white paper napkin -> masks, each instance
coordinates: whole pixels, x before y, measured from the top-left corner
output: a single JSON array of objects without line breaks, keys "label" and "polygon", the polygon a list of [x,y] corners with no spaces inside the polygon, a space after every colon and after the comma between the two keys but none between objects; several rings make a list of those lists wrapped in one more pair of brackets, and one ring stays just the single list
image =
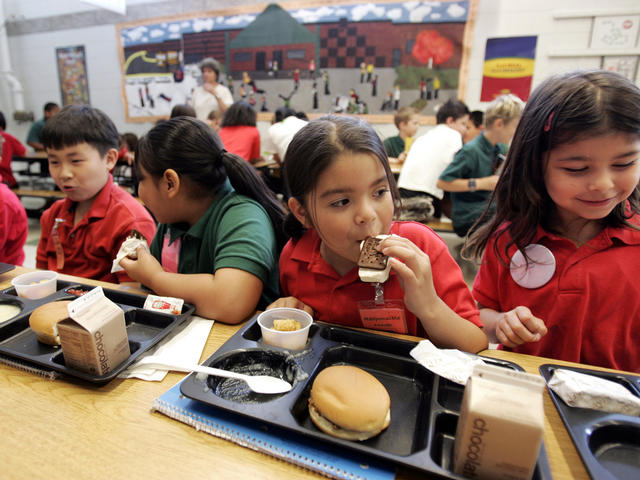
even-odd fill
[{"label": "white paper napkin", "polygon": [[[193,316],[168,336],[153,350],[140,357],[140,360],[149,356],[168,362],[175,361],[181,363],[198,364],[214,321],[196,316]],[[150,381],[162,381],[167,374],[167,370],[159,369],[147,366],[138,366],[138,361],[118,375],[119,378],[137,378]]]},{"label": "white paper napkin", "polygon": [[472,372],[475,365],[486,364],[481,359],[473,357],[457,349],[439,349],[428,340],[422,340],[410,351],[410,355],[423,366],[433,372],[454,382],[462,385],[466,385],[468,379]]}]

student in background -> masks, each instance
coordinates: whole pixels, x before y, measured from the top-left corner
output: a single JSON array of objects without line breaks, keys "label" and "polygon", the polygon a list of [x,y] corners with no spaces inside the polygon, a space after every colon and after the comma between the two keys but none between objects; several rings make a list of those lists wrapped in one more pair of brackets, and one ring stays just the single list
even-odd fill
[{"label": "student in background", "polygon": [[212,110],[207,116],[206,122],[215,132],[219,132],[220,127],[222,119],[222,114],[217,110]]},{"label": "student in background", "polygon": [[384,139],[384,146],[390,161],[404,162],[409,151],[414,137],[418,130],[419,126],[419,116],[417,110],[412,107],[402,107],[394,116],[394,122],[398,130],[398,135]]},{"label": "student in background", "polygon": [[279,163],[283,162],[289,143],[297,132],[309,122],[297,117],[297,112],[291,108],[285,107],[279,107],[274,113],[274,117],[271,125],[268,130],[268,136],[265,140],[265,150],[272,152],[275,160]]},{"label": "student in background", "polygon": [[[402,167],[398,182],[402,198],[427,197],[431,199],[434,210],[434,218],[440,218],[443,211],[443,203],[448,203],[448,197],[445,198],[444,191],[436,186],[437,182],[440,175],[453,159],[454,155],[462,146],[462,136],[466,131],[469,112],[467,106],[460,100],[450,99],[439,108],[436,114],[437,125],[415,140]],[[444,214],[450,214],[449,208],[444,208]]]},{"label": "student in background", "polygon": [[78,276],[115,283],[132,281],[125,272],[111,273],[112,263],[126,237],[135,229],[150,242],[156,231],[155,223],[149,213],[137,200],[114,183],[110,171],[115,166],[118,156],[118,134],[114,124],[102,111],[88,106],[72,105],[65,107],[48,121],[42,133],[42,140],[47,152],[50,174],[60,189],[68,197],[57,201],[41,215],[41,237],[37,248],[36,267]]},{"label": "student in background", "polygon": [[497,182],[499,170],[519,121],[524,104],[517,96],[511,94],[498,97],[488,105],[485,115],[485,130],[456,153],[453,161],[442,173],[436,187],[451,193],[452,209],[451,217],[455,233],[461,237],[465,236],[470,228],[480,216],[488,204],[490,196]]},{"label": "student in background", "polygon": [[18,186],[18,183],[13,174],[11,163],[14,155],[23,156],[26,154],[26,147],[14,136],[6,132],[6,121],[3,113],[0,111],[0,134],[2,143],[1,146],[0,176],[2,177],[2,181],[7,184],[10,188],[14,188]]},{"label": "student in background", "polygon": [[221,123],[221,127],[218,133],[226,149],[230,152],[235,154],[252,163],[261,160],[260,149],[260,134],[256,126],[257,115],[254,109],[247,103],[243,101],[238,101],[231,105],[227,110],[224,115]]},{"label": "student in background", "polygon": [[196,117],[196,113],[193,107],[189,105],[183,104],[178,104],[173,107],[170,114],[170,118],[174,118],[178,116],[183,116]]},{"label": "student in background", "polygon": [[469,120],[467,125],[467,129],[463,136],[463,141],[465,144],[472,140],[484,130],[484,113],[479,110],[475,110],[470,112],[469,116]]},{"label": "student in background", "polygon": [[31,126],[28,133],[26,143],[37,151],[44,151],[45,148],[41,139],[42,131],[47,121],[57,113],[60,109],[56,103],[49,102],[44,105],[44,117],[41,119],[34,122]]},{"label": "student in background", "polygon": [[[399,208],[399,197],[381,140],[369,124],[357,118],[328,116],[311,122],[297,133],[289,146],[285,162],[286,183],[291,197],[288,202],[291,212],[287,220],[287,231],[292,237],[280,256],[280,277],[283,297],[270,306],[291,306],[311,312],[317,320],[355,327],[365,327],[427,337],[439,346],[476,352],[487,347],[487,339],[481,329],[477,311],[460,269],[450,255],[446,245],[430,228],[418,223],[392,221]],[[360,253],[360,242],[367,237],[393,233],[380,244],[379,250],[390,257],[391,271],[389,279],[381,285],[386,303],[381,310],[375,307],[376,286],[359,280],[357,263]]]},{"label": "student in background", "polygon": [[495,191],[497,212],[469,238],[465,252],[483,259],[473,289],[488,336],[516,352],[640,373],[640,293],[637,279],[640,263],[640,90],[621,75],[606,71],[577,71],[547,78],[532,94],[527,103]]},{"label": "student in background", "polygon": [[278,296],[277,258],[285,237],[282,231],[283,211],[275,196],[264,184],[252,166],[238,156],[224,150],[219,137],[204,123],[190,117],[178,117],[155,127],[139,141],[136,159],[140,198],[160,222],[150,253],[140,247],[136,260],[124,258],[120,263],[130,276],[150,288],[159,295],[178,297],[195,305],[197,314],[226,323],[240,323],[258,308],[262,309]]},{"label": "student in background", "polygon": [[7,185],[1,181],[2,177],[0,175],[0,262],[22,266],[25,259],[24,246],[26,242],[28,234],[28,222],[26,212],[24,207],[15,193],[11,191]]}]

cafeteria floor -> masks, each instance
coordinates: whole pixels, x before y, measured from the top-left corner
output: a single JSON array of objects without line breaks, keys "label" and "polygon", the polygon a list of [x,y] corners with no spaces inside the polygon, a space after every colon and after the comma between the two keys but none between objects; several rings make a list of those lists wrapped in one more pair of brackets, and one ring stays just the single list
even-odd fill
[{"label": "cafeteria floor", "polygon": [[[461,266],[467,283],[471,287],[477,270],[475,266],[470,262],[460,259],[459,250],[462,244],[462,239],[453,233],[445,232],[440,232],[439,234],[448,246],[451,253]],[[40,236],[40,224],[38,218],[28,217],[29,233],[28,238],[24,248],[26,257],[24,264],[25,267],[35,268],[35,263],[36,251]]]}]

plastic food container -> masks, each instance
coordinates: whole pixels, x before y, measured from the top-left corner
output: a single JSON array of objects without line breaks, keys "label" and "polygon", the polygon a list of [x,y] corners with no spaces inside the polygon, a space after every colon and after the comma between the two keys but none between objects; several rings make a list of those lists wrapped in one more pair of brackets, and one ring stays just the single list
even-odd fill
[{"label": "plastic food container", "polygon": [[[268,310],[263,312],[258,316],[257,321],[260,327],[264,344],[294,350],[300,350],[304,348],[307,342],[310,327],[313,322],[311,315],[304,311],[299,309],[281,307]],[[273,322],[278,319],[293,319],[299,321],[302,328],[294,331],[279,331],[273,329]]]},{"label": "plastic food container", "polygon": [[18,275],[11,282],[15,288],[19,297],[31,299],[39,299],[51,295],[56,292],[58,273],[54,271],[36,271]]}]

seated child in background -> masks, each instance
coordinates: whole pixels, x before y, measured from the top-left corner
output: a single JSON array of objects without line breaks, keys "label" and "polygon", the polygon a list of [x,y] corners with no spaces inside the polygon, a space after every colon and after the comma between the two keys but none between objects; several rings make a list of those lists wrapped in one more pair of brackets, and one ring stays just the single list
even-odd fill
[{"label": "seated child in background", "polygon": [[[313,121],[298,132],[290,144],[285,159],[285,179],[291,197],[288,202],[291,212],[286,223],[292,238],[285,247],[280,258],[280,278],[283,297],[269,307],[290,306],[307,310],[318,320],[354,327],[365,327],[427,337],[438,346],[476,352],[487,347],[487,339],[481,328],[477,309],[459,267],[451,256],[445,243],[430,229],[422,224],[411,222],[394,222],[393,218],[399,208],[399,197],[381,140],[369,124],[357,118],[329,116]],[[387,303],[382,311],[372,305],[376,291],[375,285],[359,280],[357,263],[360,253],[360,242],[367,237],[393,233],[380,244],[379,250],[390,257],[391,271],[389,278],[382,286]]]},{"label": "seated child in background", "polygon": [[491,194],[498,180],[499,170],[520,119],[524,104],[517,96],[510,94],[498,97],[489,104],[485,113],[486,126],[483,132],[467,143],[455,154],[453,162],[446,167],[437,183],[437,187],[451,194],[452,212],[451,217],[455,233],[463,238],[488,205]]},{"label": "seated child in background", "polygon": [[41,219],[41,238],[37,249],[36,268],[54,270],[63,273],[115,283],[132,281],[124,272],[110,273],[112,263],[122,243],[134,228],[150,242],[156,229],[154,220],[144,207],[133,197],[114,183],[109,171],[115,166],[118,156],[118,134],[114,124],[102,111],[88,106],[69,105],[48,120],[42,133],[42,140],[47,153],[50,173],[57,186],[67,195],[66,199],[59,200],[43,213]]},{"label": "seated child in background", "polygon": [[[14,192],[12,192],[6,184],[2,182],[2,177],[0,174],[0,262],[23,266],[25,255],[23,248],[27,239],[28,233],[28,224],[26,212],[24,207]],[[0,137],[0,147],[2,142],[2,137]]]},{"label": "seated child in background", "polygon": [[479,110],[474,110],[469,113],[469,119],[466,131],[463,135],[463,142],[466,144],[480,134],[484,129],[484,113]]},{"label": "seated child in background", "polygon": [[419,116],[417,110],[412,107],[403,107],[397,111],[394,117],[394,122],[398,130],[398,135],[384,139],[383,144],[390,161],[404,162],[409,151],[414,137],[418,130],[419,126]]},{"label": "seated child in background", "polygon": [[221,126],[218,132],[226,150],[237,155],[250,162],[255,163],[261,159],[260,150],[260,134],[256,126],[257,115],[254,109],[247,103],[243,101],[237,101],[230,106],[225,112],[222,119]]},{"label": "seated child in background", "polygon": [[405,161],[398,179],[398,185],[402,198],[425,197],[431,199],[434,210],[434,217],[439,219],[444,212],[448,217],[450,213],[448,206],[449,199],[436,184],[440,175],[453,159],[454,155],[462,146],[462,136],[466,131],[469,111],[467,106],[461,100],[451,99],[441,105],[436,114],[437,125],[416,139],[413,143]]},{"label": "seated child in background", "polygon": [[206,122],[215,132],[219,131],[222,118],[222,113],[218,110],[213,110],[208,114]]},{"label": "seated child in background", "polygon": [[264,184],[252,166],[238,156],[225,151],[219,137],[205,123],[191,117],[177,117],[155,127],[139,141],[136,160],[140,197],[159,221],[158,231],[151,245],[151,254],[140,247],[137,260],[125,258],[119,264],[136,280],[150,288],[159,295],[178,297],[195,305],[197,314],[226,323],[240,323],[258,308],[262,309],[278,296],[277,258],[284,239],[282,224],[284,213],[276,197]]},{"label": "seated child in background", "polygon": [[[640,90],[621,75],[604,71],[581,71],[552,77],[543,82],[532,94],[524,111],[495,191],[497,212],[471,236],[463,252],[477,257],[484,252],[472,292],[480,305],[480,314],[489,338],[516,352],[640,373],[640,287],[637,279],[640,263]],[[510,269],[512,257],[522,266]]]},{"label": "seated child in background", "polygon": [[272,124],[268,130],[268,135],[265,141],[265,150],[271,152],[275,161],[280,164],[282,163],[289,144],[296,133],[309,122],[298,117],[296,111],[288,107],[279,107],[274,113]]},{"label": "seated child in background", "polygon": [[1,153],[0,170],[0,176],[2,176],[2,181],[7,184],[11,189],[19,186],[13,174],[11,163],[14,155],[24,156],[26,152],[26,147],[14,136],[6,132],[6,121],[2,112],[0,112],[0,149]]},{"label": "seated child in background", "polygon": [[178,104],[173,107],[170,114],[170,118],[174,118],[180,116],[186,116],[196,118],[196,114],[195,110],[192,106],[185,104]]}]

